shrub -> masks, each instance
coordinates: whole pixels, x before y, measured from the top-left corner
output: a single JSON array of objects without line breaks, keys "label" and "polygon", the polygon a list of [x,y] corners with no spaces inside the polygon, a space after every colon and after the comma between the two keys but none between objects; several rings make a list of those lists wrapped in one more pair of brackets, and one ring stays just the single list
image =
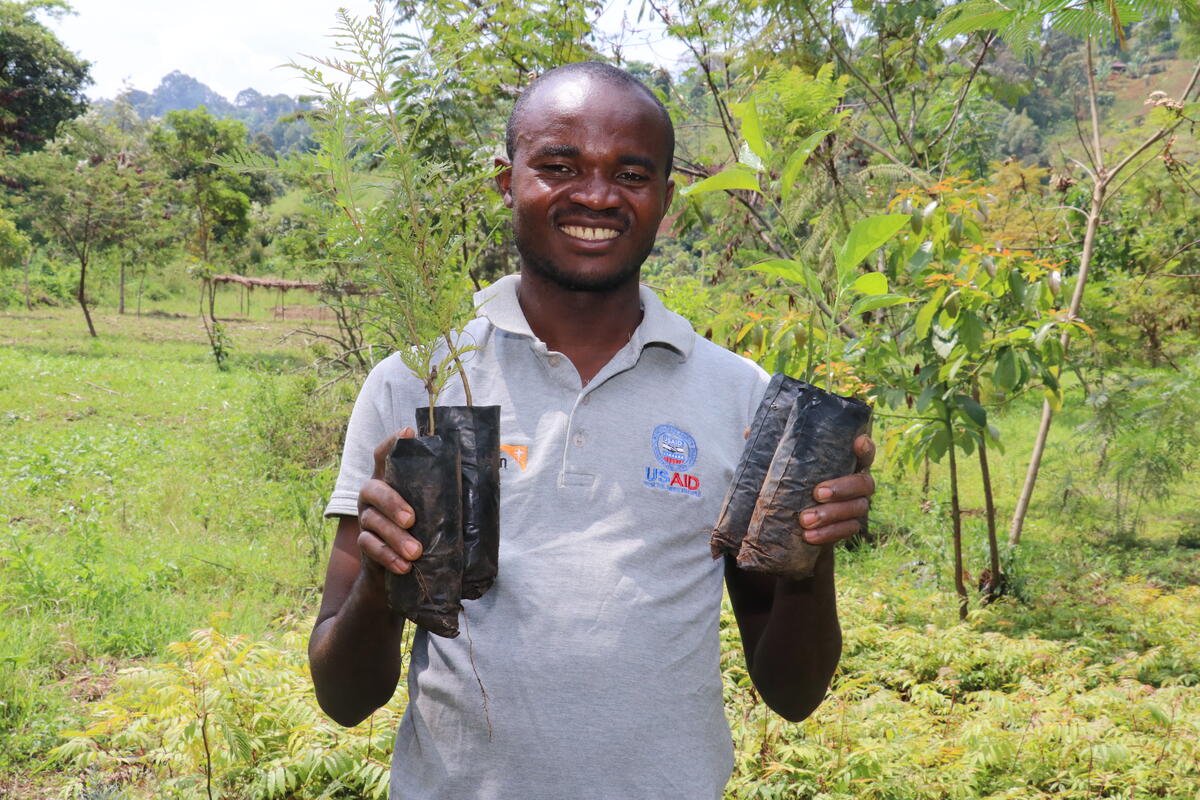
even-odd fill
[{"label": "shrub", "polygon": [[66,741],[53,751],[53,757],[69,762],[79,770],[74,789],[81,793],[97,771],[147,779],[160,788],[156,795],[186,798],[233,797],[263,800],[270,798],[386,798],[389,782],[391,741],[407,696],[403,685],[390,703],[356,728],[345,729],[330,721],[317,705],[308,671],[304,634],[296,626],[274,639],[255,641],[212,628],[196,631],[189,640],[169,645],[169,661],[123,670],[112,693],[91,708],[92,724],[85,729],[64,732]]}]

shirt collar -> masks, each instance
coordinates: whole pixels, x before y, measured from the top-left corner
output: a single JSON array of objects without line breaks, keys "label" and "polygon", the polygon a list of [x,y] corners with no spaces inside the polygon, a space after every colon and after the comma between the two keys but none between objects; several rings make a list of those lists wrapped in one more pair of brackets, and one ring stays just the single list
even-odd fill
[{"label": "shirt collar", "polygon": [[[675,350],[685,359],[691,354],[695,335],[690,323],[681,316],[667,309],[653,290],[642,284],[639,288],[639,296],[643,310],[643,318],[632,339],[640,349],[653,344],[665,345]],[[512,334],[536,339],[521,309],[517,296],[517,289],[520,283],[520,275],[506,275],[473,295],[477,316],[486,318],[494,327]]]}]

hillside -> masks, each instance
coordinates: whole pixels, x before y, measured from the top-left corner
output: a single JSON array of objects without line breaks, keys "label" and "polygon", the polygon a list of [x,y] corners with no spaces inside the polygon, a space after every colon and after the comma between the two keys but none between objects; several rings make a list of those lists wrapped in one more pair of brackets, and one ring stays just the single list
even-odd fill
[{"label": "hillside", "polygon": [[312,108],[312,103],[283,94],[265,95],[250,87],[239,92],[232,102],[199,80],[176,69],[164,76],[157,87],[150,92],[131,88],[115,99],[103,99],[95,102],[94,107],[101,110],[111,110],[117,102],[126,102],[142,120],[160,118],[172,110],[189,110],[204,106],[214,117],[238,119],[246,125],[249,139],[266,145],[260,137],[265,137],[277,153],[283,153],[311,148],[312,144],[310,137],[311,130],[307,122],[298,116]]}]

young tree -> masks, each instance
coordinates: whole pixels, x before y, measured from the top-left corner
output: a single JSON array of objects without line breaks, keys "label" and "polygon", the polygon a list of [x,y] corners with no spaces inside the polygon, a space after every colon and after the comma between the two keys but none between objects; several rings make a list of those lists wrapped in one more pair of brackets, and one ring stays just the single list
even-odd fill
[{"label": "young tree", "polygon": [[[1078,315],[1095,250],[1102,214],[1107,203],[1124,187],[1129,177],[1170,149],[1170,135],[1185,122],[1195,123],[1200,115],[1200,105],[1188,103],[1200,80],[1200,61],[1176,97],[1159,96],[1150,98],[1157,105],[1148,130],[1131,146],[1124,142],[1117,150],[1106,143],[1099,108],[1095,56],[1097,46],[1114,40],[1124,46],[1126,25],[1149,15],[1166,16],[1176,13],[1195,18],[1198,10],[1194,2],[1114,0],[1102,4],[1075,0],[1025,0],[1010,6],[993,0],[971,0],[948,8],[943,15],[943,38],[994,30],[1019,55],[1030,56],[1037,48],[1044,26],[1083,40],[1085,60],[1085,94],[1089,126],[1088,137],[1080,132],[1081,157],[1069,159],[1086,177],[1091,189],[1087,209],[1075,209],[1085,217],[1084,232],[1068,314],[1073,318]],[[1009,541],[1013,546],[1019,542],[1056,406],[1048,398],[1043,405],[1042,414],[1024,484],[1010,525]],[[1068,336],[1064,331],[1059,342],[1065,352]]]},{"label": "young tree", "polygon": [[216,163],[216,159],[234,153],[246,143],[246,128],[240,121],[214,119],[202,105],[194,110],[178,110],[167,113],[164,126],[153,131],[150,136],[151,149],[165,165],[169,177],[177,181],[182,188],[184,213],[189,216],[191,232],[189,250],[198,263],[196,274],[201,278],[201,315],[212,350],[219,366],[223,365],[229,342],[215,313],[215,284],[207,278],[213,274],[213,245],[231,245],[240,241],[250,229],[251,201],[264,202],[270,198],[270,188],[259,176],[235,172]]},{"label": "young tree", "polygon": [[79,278],[76,296],[92,336],[97,336],[88,306],[87,287],[88,270],[98,254],[123,240],[143,216],[146,203],[154,191],[154,182],[130,155],[115,145],[111,130],[101,125],[83,122],[70,125],[62,135],[42,151],[14,159],[16,179],[23,187],[17,198],[17,208],[31,223],[35,231],[71,255],[79,266]]}]

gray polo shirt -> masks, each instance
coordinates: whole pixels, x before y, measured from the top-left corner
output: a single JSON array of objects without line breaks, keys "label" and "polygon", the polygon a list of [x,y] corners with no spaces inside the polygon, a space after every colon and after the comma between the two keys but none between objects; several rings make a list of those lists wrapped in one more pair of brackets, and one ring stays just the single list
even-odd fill
[{"label": "gray polo shirt", "polygon": [[[517,276],[505,277],[476,295],[479,316],[464,330],[478,345],[467,366],[475,403],[501,405],[502,473],[499,577],[488,595],[464,604],[470,635],[450,640],[417,632],[408,675],[409,704],[397,734],[392,769],[392,800],[623,800],[720,798],[732,767],[732,746],[722,704],[718,628],[724,566],[709,555],[708,538],[768,377],[760,368],[696,335],[687,321],[666,309],[650,289],[641,288],[644,319],[627,345],[584,387],[570,361],[534,337],[516,299]],[[371,474],[373,449],[388,435],[414,422],[414,409],[426,402],[420,385],[394,354],[369,373],[352,413],[339,477],[326,515],[356,515],[358,490]],[[464,402],[460,383],[452,380],[439,402],[449,405]],[[491,737],[471,660],[475,666],[488,694]]]}]

